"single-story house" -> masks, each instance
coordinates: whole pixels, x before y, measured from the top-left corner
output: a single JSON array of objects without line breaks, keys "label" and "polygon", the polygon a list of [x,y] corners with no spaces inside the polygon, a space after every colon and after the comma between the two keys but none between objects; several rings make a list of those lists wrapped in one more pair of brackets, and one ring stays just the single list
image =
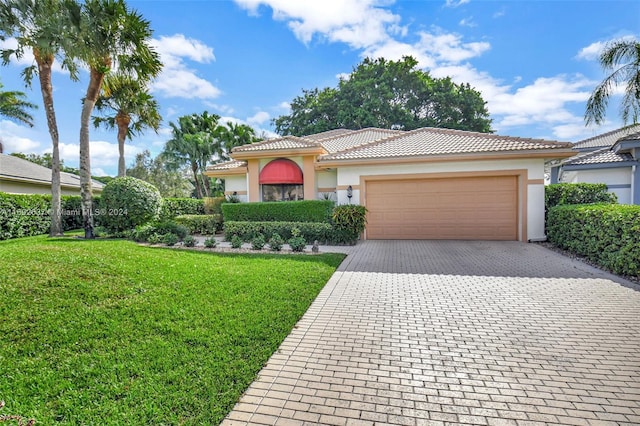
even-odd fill
[{"label": "single-story house", "polygon": [[620,204],[640,204],[640,123],[609,132],[577,142],[573,145],[579,154],[565,160],[551,169],[551,182],[582,183],[605,183],[610,191],[617,195]]},{"label": "single-story house", "polygon": [[[17,157],[0,153],[0,192],[19,194],[51,194],[51,169]],[[62,195],[80,195],[80,177],[70,173],[62,172],[60,174]],[[100,182],[93,180],[92,184],[93,194],[100,194],[105,186]]]},{"label": "single-story house", "polygon": [[231,151],[232,161],[208,166],[206,173],[209,177],[225,179],[226,193],[250,202],[281,200],[317,199],[330,196],[340,204],[352,203],[366,206],[368,213],[364,239],[461,239],[525,241],[544,238],[544,165],[547,160],[567,158],[575,154],[569,143],[436,128],[423,128],[407,131],[366,128],[359,130],[339,129],[303,137],[287,136],[237,147]]}]

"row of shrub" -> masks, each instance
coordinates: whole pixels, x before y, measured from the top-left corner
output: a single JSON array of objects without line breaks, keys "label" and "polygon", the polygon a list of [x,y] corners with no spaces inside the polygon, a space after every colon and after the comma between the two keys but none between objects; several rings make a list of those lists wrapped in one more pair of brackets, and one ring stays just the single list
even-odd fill
[{"label": "row of shrub", "polygon": [[[307,220],[283,220],[291,217],[286,210],[287,205],[306,202],[268,203],[223,204],[223,212],[227,212],[230,205],[236,217],[253,217],[243,212],[246,210],[252,212],[269,211],[274,214],[267,220],[251,220],[235,221],[225,217],[224,229],[227,240],[237,237],[243,241],[250,242],[259,235],[263,235],[266,239],[270,239],[272,235],[277,234],[286,239],[291,239],[294,230],[298,230],[301,236],[309,245],[315,241],[325,244],[354,244],[364,230],[366,222],[366,210],[364,206],[356,205],[342,205],[336,206],[330,201],[319,201],[313,200],[306,203],[310,206],[307,211],[315,209],[323,210],[331,204],[331,214],[322,222]],[[297,219],[304,219],[315,216],[298,215]],[[271,209],[274,204],[279,205],[278,209]],[[254,217],[267,217],[257,213]]]},{"label": "row of shrub", "polygon": [[596,203],[617,203],[617,195],[608,192],[607,184],[577,183],[560,183],[545,186],[545,211],[552,207],[559,205],[589,204]]},{"label": "row of shrub", "polygon": [[640,275],[640,206],[634,205],[600,204],[590,204],[586,205],[561,205],[550,208],[547,217],[547,235],[550,242],[559,247],[585,257],[617,274],[636,276]]},{"label": "row of shrub", "polygon": [[330,200],[303,200],[301,201],[279,202],[230,203],[224,203],[221,207],[223,216],[225,221],[240,222],[265,222],[270,221],[293,222],[303,222],[326,223],[330,222],[334,206],[334,202]]},{"label": "row of shrub", "polygon": [[206,197],[202,199],[184,198],[164,198],[162,204],[160,213],[160,217],[166,219],[171,219],[179,216],[190,215],[214,215],[212,214],[222,215],[222,204],[226,201],[225,197]]}]

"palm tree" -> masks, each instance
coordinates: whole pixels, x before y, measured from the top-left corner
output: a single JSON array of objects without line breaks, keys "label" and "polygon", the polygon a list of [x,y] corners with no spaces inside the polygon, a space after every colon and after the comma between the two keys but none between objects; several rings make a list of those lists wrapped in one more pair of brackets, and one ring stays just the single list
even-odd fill
[{"label": "palm tree", "polygon": [[592,123],[601,124],[605,118],[606,108],[614,86],[622,84],[626,85],[625,92],[621,105],[621,115],[626,125],[630,118],[633,123],[637,123],[640,113],[640,42],[636,40],[622,39],[608,43],[600,54],[599,61],[604,70],[612,71],[596,88],[587,101],[585,120],[587,125]]},{"label": "palm tree", "polygon": [[220,156],[220,161],[227,161],[230,159],[229,154],[234,147],[252,143],[260,140],[256,136],[255,131],[253,128],[245,124],[235,124],[232,122],[227,122],[226,127],[219,133],[223,141],[223,149]]},{"label": "palm tree", "polygon": [[67,42],[72,40],[67,31],[71,17],[78,7],[73,0],[5,0],[0,3],[0,31],[7,37],[15,37],[18,44],[17,49],[3,49],[1,53],[4,65],[9,64],[13,55],[19,60],[28,50],[33,54],[36,65],[27,67],[22,74],[26,84],[30,86],[35,72],[38,76],[48,127],[52,144],[52,207],[50,236],[59,236],[63,234],[61,207],[59,137],[53,98],[53,89],[51,76],[53,63],[56,58],[61,59],[63,67],[69,70],[72,79],[77,79],[77,68]]},{"label": "palm tree", "polygon": [[2,90],[3,86],[0,81],[0,115],[10,119],[27,125],[33,128],[33,117],[28,110],[37,108],[37,106],[25,100],[26,95],[22,92],[16,91],[6,91]]},{"label": "palm tree", "polygon": [[115,74],[105,77],[102,96],[98,98],[95,107],[101,113],[113,112],[115,114],[92,117],[95,128],[103,125],[110,129],[116,128],[119,152],[118,176],[123,178],[126,174],[126,168],[124,154],[124,146],[126,138],[132,139],[132,137],[141,133],[147,128],[152,129],[157,132],[161,121],[158,104],[148,90],[145,84],[136,78],[122,74]]},{"label": "palm tree", "polygon": [[79,33],[75,39],[83,41],[82,49],[79,53],[81,60],[89,66],[89,81],[81,112],[80,139],[80,180],[83,211],[83,223],[85,231],[85,238],[94,238],[93,228],[91,175],[90,158],[89,131],[92,112],[100,94],[105,76],[115,65],[119,73],[130,75],[144,81],[157,76],[163,67],[158,56],[149,43],[152,33],[149,22],[143,19],[141,15],[129,9],[123,0],[85,0],[78,22]]},{"label": "palm tree", "polygon": [[210,115],[206,111],[201,115],[195,114],[180,117],[177,125],[171,121],[172,137],[166,144],[162,154],[175,169],[185,164],[189,165],[193,175],[197,198],[210,195],[210,185],[209,178],[204,175],[207,163],[215,156],[220,156],[222,149],[222,141],[220,137],[221,127],[218,123],[220,117],[214,114]]}]

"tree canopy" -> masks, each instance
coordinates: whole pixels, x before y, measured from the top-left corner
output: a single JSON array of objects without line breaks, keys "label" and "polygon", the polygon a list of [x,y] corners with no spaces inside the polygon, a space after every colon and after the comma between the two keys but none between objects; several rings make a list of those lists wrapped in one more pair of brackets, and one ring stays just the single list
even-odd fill
[{"label": "tree canopy", "polygon": [[620,107],[621,117],[626,125],[629,121],[637,124],[640,113],[640,42],[636,40],[621,39],[608,43],[600,54],[599,59],[600,64],[605,71],[611,72],[594,90],[587,102],[585,117],[586,125],[593,123],[600,124],[605,120],[605,114],[609,99],[617,85],[625,85],[625,90]]},{"label": "tree canopy", "polygon": [[491,121],[486,105],[480,94],[468,84],[457,84],[449,78],[434,78],[427,72],[417,68],[417,61],[412,57],[408,56],[398,61],[365,58],[347,78],[342,78],[336,88],[330,88],[305,90],[291,102],[291,114],[281,116],[273,120],[278,134],[301,136],[339,128],[358,129],[369,127],[410,130],[422,127],[438,127],[491,133]]}]

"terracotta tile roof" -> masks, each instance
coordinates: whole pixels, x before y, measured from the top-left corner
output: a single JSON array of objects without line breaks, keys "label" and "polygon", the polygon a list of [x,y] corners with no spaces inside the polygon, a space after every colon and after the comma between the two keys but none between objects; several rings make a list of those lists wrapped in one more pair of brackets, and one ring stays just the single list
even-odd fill
[{"label": "terracotta tile roof", "polygon": [[403,132],[399,131],[375,128],[366,128],[356,131],[350,131],[347,133],[335,135],[330,138],[326,138],[318,141],[329,154],[333,154],[342,151],[366,144],[396,135]]},{"label": "terracotta tile roof", "polygon": [[586,165],[610,163],[617,163],[631,161],[635,161],[630,153],[615,153],[609,148],[604,148],[602,149],[582,154],[568,159],[562,163],[563,166],[582,165]]},{"label": "terracotta tile roof", "polygon": [[[51,185],[51,169],[11,155],[0,154],[0,179],[4,178],[12,180],[19,180],[25,182],[30,182],[36,184],[46,184]],[[80,177],[70,173],[60,172],[61,186],[77,188],[80,189]],[[104,188],[104,184],[92,179],[92,189],[100,191]]]},{"label": "terracotta tile roof", "polygon": [[345,129],[341,127],[340,129],[336,129],[323,132],[315,134],[304,136],[304,140],[305,139],[312,141],[318,141],[324,139],[328,139],[333,138],[339,136],[343,136],[350,133],[354,132],[354,130]]},{"label": "terracotta tile roof", "polygon": [[234,169],[242,167],[244,167],[247,165],[246,161],[231,160],[224,162],[210,165],[206,167],[206,170],[211,170],[211,171],[215,170],[218,171]]},{"label": "terracotta tile roof", "polygon": [[628,126],[589,138],[575,143],[574,148],[582,150],[591,148],[593,149],[598,148],[611,147],[619,140],[628,135],[640,132],[640,124],[637,124]]},{"label": "terracotta tile roof", "polygon": [[492,152],[507,152],[529,150],[542,150],[565,149],[571,148],[572,144],[545,140],[503,136],[492,134],[437,128],[422,128],[407,132],[402,132],[396,135],[364,145],[320,157],[319,161],[336,160],[384,158],[395,158],[421,156]]},{"label": "terracotta tile roof", "polygon": [[244,145],[233,148],[232,153],[243,152],[252,152],[276,150],[291,149],[317,148],[321,146],[318,143],[295,136],[286,136],[281,138],[271,139],[251,144]]}]

